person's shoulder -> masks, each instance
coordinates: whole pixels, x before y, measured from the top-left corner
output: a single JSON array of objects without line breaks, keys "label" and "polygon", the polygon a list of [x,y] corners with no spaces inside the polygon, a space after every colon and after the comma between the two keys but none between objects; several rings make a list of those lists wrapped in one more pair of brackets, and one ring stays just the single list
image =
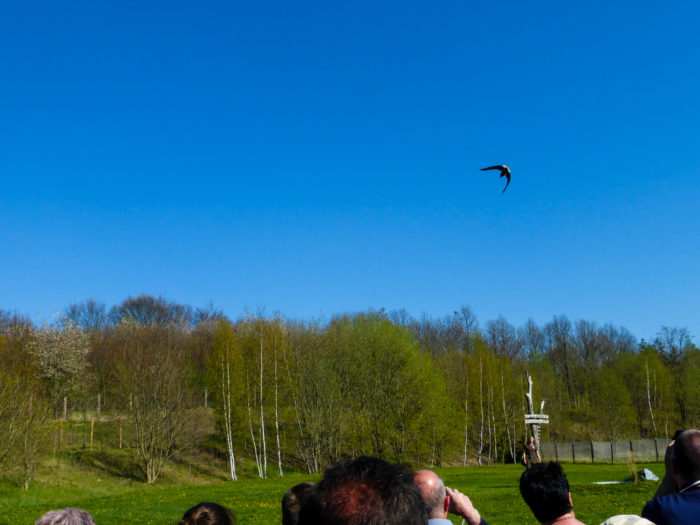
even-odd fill
[{"label": "person's shoulder", "polygon": [[[642,512],[642,517],[659,524],[670,523],[695,523],[694,518],[700,510],[700,491],[694,491],[695,492],[677,493],[671,494],[652,499],[647,502]],[[692,521],[686,521],[690,517]]]}]

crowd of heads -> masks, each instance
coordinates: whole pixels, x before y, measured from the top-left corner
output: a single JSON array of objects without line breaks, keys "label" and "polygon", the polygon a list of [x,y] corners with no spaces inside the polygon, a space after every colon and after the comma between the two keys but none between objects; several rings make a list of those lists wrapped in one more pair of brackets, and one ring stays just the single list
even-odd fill
[{"label": "crowd of heads", "polygon": [[[282,499],[282,525],[425,525],[429,519],[443,520],[449,513],[463,516],[469,525],[486,524],[468,498],[455,489],[450,489],[437,474],[428,470],[412,471],[405,466],[391,464],[379,458],[361,456],[340,462],[326,469],[321,480],[314,484],[308,482],[295,485],[285,493]],[[567,519],[573,524],[581,523],[574,516],[569,483],[562,466],[555,462],[530,464],[520,478],[519,487],[521,496],[539,522],[546,523]],[[648,503],[643,512],[663,512],[664,504],[660,499],[670,494],[681,494],[697,486],[700,495],[700,430],[687,430],[678,434],[668,447],[666,455],[666,474],[653,500]],[[188,509],[177,525],[234,525],[236,520],[232,511],[222,505],[204,502]],[[37,521],[35,525],[96,525],[90,515],[83,510],[71,508],[48,512]],[[636,525],[652,522],[636,515],[620,515],[608,519],[602,525]]]}]

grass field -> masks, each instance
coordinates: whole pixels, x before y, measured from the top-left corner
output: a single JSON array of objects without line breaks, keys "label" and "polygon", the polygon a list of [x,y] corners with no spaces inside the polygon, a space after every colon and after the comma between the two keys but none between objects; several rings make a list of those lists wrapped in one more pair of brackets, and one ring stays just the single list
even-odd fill
[{"label": "grass field", "polygon": [[[142,482],[105,475],[94,468],[56,465],[53,472],[33,484],[29,491],[23,491],[7,480],[0,484],[0,524],[33,524],[39,516],[48,510],[72,506],[86,509],[93,515],[98,525],[123,524],[175,524],[187,508],[202,501],[216,501],[234,509],[239,524],[273,524],[281,522],[280,500],[285,491],[294,484],[315,478],[299,474],[291,474],[266,480],[246,479],[233,483],[220,481],[211,484],[200,474],[191,474],[191,484],[186,485],[166,477],[150,487]],[[596,524],[615,514],[640,514],[644,504],[655,492],[658,482],[633,483],[614,485],[593,485],[597,481],[621,481],[630,476],[631,468],[625,465],[564,464],[568,476],[577,517],[589,525]],[[532,524],[537,523],[519,495],[518,482],[523,467],[513,465],[436,469],[449,486],[457,488],[471,497],[475,505],[492,525],[505,524]],[[647,467],[661,477],[663,464],[636,464],[635,470]]]}]

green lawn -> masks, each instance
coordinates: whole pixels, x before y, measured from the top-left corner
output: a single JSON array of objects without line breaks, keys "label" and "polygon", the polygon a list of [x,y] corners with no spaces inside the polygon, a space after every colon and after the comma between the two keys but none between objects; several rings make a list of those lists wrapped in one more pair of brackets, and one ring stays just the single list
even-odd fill
[{"label": "green lawn", "polygon": [[[233,508],[240,524],[272,524],[281,522],[280,501],[285,491],[294,484],[314,478],[299,474],[289,474],[281,479],[277,477],[268,480],[246,479],[234,483],[224,482],[207,483],[202,481],[202,476],[192,477],[194,483],[187,485],[165,478],[151,487],[137,481],[101,475],[93,469],[61,466],[56,468],[54,477],[44,477],[25,492],[8,482],[0,483],[0,524],[31,524],[47,510],[73,506],[86,509],[93,515],[98,525],[120,524],[174,524],[190,506],[202,501],[215,501]],[[564,464],[570,482],[575,511],[578,518],[590,525],[595,525],[615,514],[639,514],[645,502],[652,497],[658,482],[615,485],[593,485],[594,481],[621,481],[630,475],[630,467],[623,465]],[[537,523],[519,495],[518,484],[522,466],[496,466],[436,469],[449,486],[456,488],[470,496],[475,505],[492,525],[505,524],[532,524]],[[638,464],[634,469],[649,468],[661,477],[663,464]]]}]

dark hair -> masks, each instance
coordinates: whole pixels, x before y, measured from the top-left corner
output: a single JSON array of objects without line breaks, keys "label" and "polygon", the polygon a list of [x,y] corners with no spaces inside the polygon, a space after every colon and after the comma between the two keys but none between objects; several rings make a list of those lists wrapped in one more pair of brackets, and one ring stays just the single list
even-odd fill
[{"label": "dark hair", "polygon": [[235,525],[235,517],[231,510],[217,503],[206,502],[202,502],[186,511],[182,519],[178,525]]},{"label": "dark hair", "polygon": [[679,473],[686,481],[700,479],[700,431],[693,429],[683,431],[677,438],[672,448],[673,457]]},{"label": "dark hair", "polygon": [[556,462],[534,464],[523,473],[520,479],[520,493],[538,521],[543,522],[555,519],[571,511],[572,509],[569,497],[569,484],[562,467]]},{"label": "dark hair", "polygon": [[282,525],[296,525],[298,522],[299,514],[301,506],[301,502],[304,496],[314,485],[309,482],[304,482],[294,486],[285,493],[282,499]]},{"label": "dark hair", "polygon": [[380,459],[372,457],[361,456],[357,458],[344,461],[326,469],[322,480],[315,485],[304,498],[299,517],[299,525],[424,525],[427,520],[427,512],[419,490],[413,481],[413,472],[405,466],[392,465]]}]

